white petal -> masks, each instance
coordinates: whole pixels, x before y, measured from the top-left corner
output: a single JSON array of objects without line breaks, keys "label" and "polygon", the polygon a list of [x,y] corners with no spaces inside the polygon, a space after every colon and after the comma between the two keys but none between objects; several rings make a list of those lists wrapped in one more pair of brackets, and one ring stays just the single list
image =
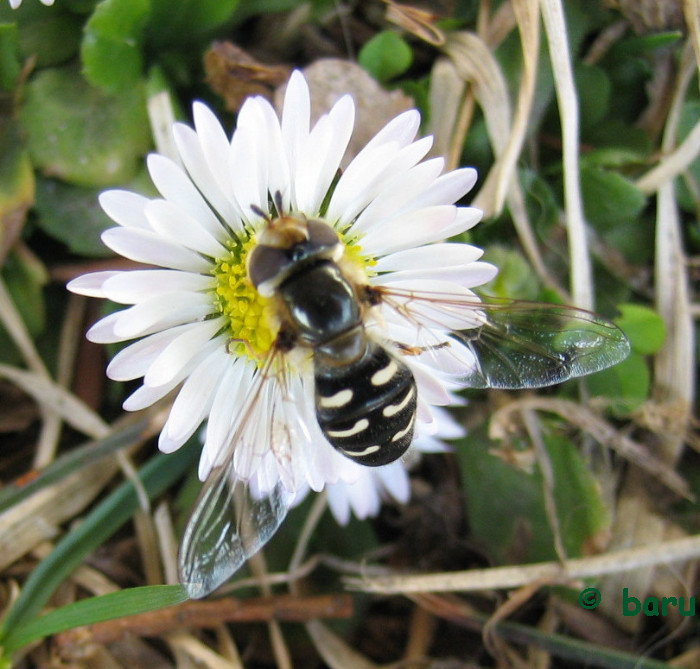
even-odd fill
[{"label": "white petal", "polygon": [[232,138],[230,152],[230,170],[232,186],[236,200],[240,205],[246,218],[251,218],[251,205],[268,212],[268,168],[271,158],[268,143],[268,138],[257,98],[247,98],[238,114],[237,129]]},{"label": "white petal", "polygon": [[257,110],[260,117],[259,123],[267,139],[268,151],[268,180],[267,187],[270,194],[275,197],[277,193],[281,193],[283,211],[289,211],[291,199],[291,175],[290,168],[278,117],[270,104],[266,100],[260,99]]},{"label": "white petal", "polygon": [[411,446],[422,453],[440,453],[451,452],[453,449],[439,439],[434,436],[426,434],[418,434]]},{"label": "white petal", "polygon": [[388,165],[398,149],[398,144],[385,144],[377,146],[372,152],[362,152],[347,166],[334,190],[327,212],[328,221],[338,221],[342,224],[353,220],[359,213],[375,196],[377,192],[374,185],[386,170]]},{"label": "white petal", "polygon": [[418,200],[414,201],[414,206],[428,206],[443,203],[452,203],[456,202],[472,189],[477,180],[477,173],[475,169],[471,168],[461,168],[440,176],[432,185]]},{"label": "white petal", "polygon": [[480,221],[483,216],[483,212],[478,209],[470,207],[457,207],[457,215],[455,223],[462,227],[458,232],[452,234],[452,235],[459,234],[470,229]]},{"label": "white petal", "polygon": [[221,459],[229,445],[232,426],[239,417],[239,413],[249,392],[252,382],[255,365],[242,358],[238,358],[232,361],[227,367],[212,405],[209,418],[203,452],[198,473],[200,480],[205,480],[214,464],[221,464]]},{"label": "white petal", "polygon": [[376,145],[396,142],[401,146],[405,146],[412,142],[416,135],[420,126],[420,114],[415,108],[404,112],[388,122],[368,143],[362,150],[372,150]]},{"label": "white petal", "polygon": [[386,222],[370,230],[360,241],[364,253],[374,257],[384,255],[417,246],[446,239],[453,234],[456,212],[454,205],[439,205],[410,212]]},{"label": "white petal", "polygon": [[426,329],[437,329],[442,331],[468,329],[482,326],[485,318],[479,309],[480,299],[469,289],[452,282],[430,279],[432,280],[414,280],[396,281],[386,286],[394,289],[392,301],[402,306],[400,311],[388,305],[383,305],[383,317],[390,323],[401,324],[405,327],[414,327],[418,324]]},{"label": "white petal", "polygon": [[150,230],[150,225],[145,216],[144,209],[149,199],[139,194],[127,191],[117,189],[105,191],[100,194],[98,199],[101,206],[107,215],[119,224],[125,227],[132,227]]},{"label": "white petal", "polygon": [[450,405],[450,396],[441,380],[436,374],[431,372],[427,366],[418,364],[408,359],[405,359],[413,374],[417,385],[419,395],[422,400],[432,405],[445,406]]},{"label": "white petal", "polygon": [[[194,433],[210,410],[221,379],[227,367],[227,360],[229,356],[224,349],[217,349],[214,353],[202,360],[187,378],[179,392],[170,412],[168,419],[161,433],[161,438],[170,445],[176,444],[181,445]],[[159,450],[164,450],[161,445]]]},{"label": "white petal", "polygon": [[[211,300],[208,296],[190,293],[169,293],[146,300],[134,306],[119,312],[112,328],[113,333],[122,340],[126,340],[152,333],[177,325],[197,321],[209,315],[212,311]],[[91,329],[87,334],[93,334]]]},{"label": "white petal", "polygon": [[205,228],[200,225],[198,220],[169,201],[159,199],[150,201],[146,208],[146,215],[154,231],[162,235],[163,237],[201,254],[216,258],[222,256],[226,251],[225,247],[220,243]]},{"label": "white petal", "polygon": [[78,277],[68,282],[67,289],[74,293],[90,297],[103,298],[107,297],[103,289],[105,282],[110,279],[122,273],[118,271],[101,271],[87,274]]},{"label": "white petal", "polygon": [[296,165],[299,160],[299,156],[308,138],[310,121],[310,101],[308,85],[303,75],[295,69],[291,75],[286,89],[281,120],[281,130],[284,144],[290,165]]},{"label": "white petal", "polygon": [[361,477],[355,484],[349,484],[349,490],[350,504],[356,517],[362,520],[378,514],[381,504],[381,500],[370,471],[365,476]]},{"label": "white petal", "polygon": [[339,180],[330,203],[327,217],[332,221],[337,218],[342,225],[352,222],[358,214],[393,183],[400,181],[399,175],[404,175],[425,156],[430,148],[431,138],[423,138],[403,148],[399,142],[379,144],[370,151],[361,151],[348,166]]},{"label": "white petal", "polygon": [[181,123],[176,123],[172,130],[179,153],[191,179],[213,209],[234,233],[238,233],[242,228],[240,224],[242,213],[235,203],[231,200],[219,186],[216,178],[212,173],[206,160],[197,134],[193,129]]},{"label": "white petal", "polygon": [[204,159],[215,182],[220,190],[226,197],[236,210],[241,211],[232,190],[229,176],[229,157],[226,148],[230,145],[229,140],[217,118],[207,106],[200,102],[194,102],[193,107],[193,117],[198,138]]},{"label": "white petal", "polygon": [[145,385],[140,387],[126,399],[122,406],[126,411],[136,411],[150,406],[164,397],[180,384],[189,374],[200,361],[212,353],[215,348],[219,346],[219,342],[213,339],[208,345],[203,348],[199,355],[191,360],[188,365],[184,366],[169,382],[160,386],[156,386],[150,387]]},{"label": "white petal", "polygon": [[385,466],[376,468],[374,471],[375,475],[379,480],[386,491],[395,501],[404,504],[408,502],[410,498],[411,489],[409,476],[403,463],[399,460]]},{"label": "white petal", "polygon": [[[169,382],[179,371],[183,367],[200,352],[203,346],[207,344],[224,325],[224,319],[220,318],[194,324],[183,329],[179,336],[164,348],[150,367],[144,377],[144,384],[148,386],[159,386]],[[221,337],[221,346],[225,349],[225,337]]]},{"label": "white petal", "polygon": [[119,228],[112,228],[103,232],[101,236],[104,243],[111,249],[122,256],[138,262],[198,273],[205,272],[211,268],[210,262],[194,252],[151,231],[137,229]]},{"label": "white petal", "polygon": [[321,117],[309,134],[306,145],[297,157],[295,176],[295,187],[296,205],[299,210],[314,215],[318,212],[337,171],[350,139],[354,124],[355,107],[351,97],[346,94],[335,104],[328,114]]},{"label": "white petal", "polygon": [[437,419],[438,423],[438,436],[444,439],[458,439],[464,437],[466,434],[466,430],[463,425],[462,425],[456,421],[451,412],[448,411],[441,407],[434,407],[433,412]]},{"label": "white petal", "polygon": [[407,280],[435,280],[448,281],[468,288],[478,286],[488,282],[496,276],[499,269],[489,263],[479,262],[473,262],[466,265],[422,268],[418,263],[415,267],[421,267],[420,269],[404,270],[378,276],[372,279],[373,285],[389,285],[393,282]]},{"label": "white petal", "polygon": [[213,289],[215,285],[215,279],[211,276],[175,270],[159,269],[149,269],[114,272],[112,277],[107,278],[103,287],[103,296],[115,302],[123,304],[135,304],[146,299],[169,293],[182,292],[191,292],[195,293]]},{"label": "white petal", "polygon": [[329,507],[338,524],[345,526],[348,524],[351,515],[349,497],[345,489],[348,484],[341,482],[327,485],[327,499]]},{"label": "white petal", "polygon": [[124,341],[114,332],[114,328],[121,316],[121,312],[110,314],[93,324],[86,333],[86,338],[93,343],[114,343]]},{"label": "white petal", "polygon": [[435,244],[406,249],[383,257],[378,259],[373,269],[378,272],[398,271],[413,269],[417,267],[426,268],[435,268],[467,265],[479,259],[483,254],[483,250],[475,246],[461,243],[437,243]]},{"label": "white petal", "polygon": [[156,187],[165,199],[186,213],[212,236],[220,241],[224,240],[225,232],[214,214],[190,179],[178,164],[165,157],[157,154],[148,155],[147,164],[151,177]]},{"label": "white petal", "polygon": [[[416,207],[414,203],[416,199],[415,195],[421,194],[431,185],[442,170],[444,165],[444,159],[434,159],[417,164],[406,172],[402,171],[389,181],[384,188],[368,205],[353,224],[353,232],[361,232],[370,228],[376,223]],[[445,201],[443,203],[453,203]]]},{"label": "white petal", "polygon": [[151,364],[166,347],[181,334],[184,328],[192,327],[191,323],[183,326],[177,326],[145,337],[119,351],[110,362],[107,368],[107,376],[116,381],[126,381],[144,376]]}]

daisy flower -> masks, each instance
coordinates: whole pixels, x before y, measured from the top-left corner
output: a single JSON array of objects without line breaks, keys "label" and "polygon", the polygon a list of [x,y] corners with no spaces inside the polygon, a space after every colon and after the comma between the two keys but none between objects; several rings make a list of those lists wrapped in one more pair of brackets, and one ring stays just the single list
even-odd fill
[{"label": "daisy flower", "polygon": [[[101,206],[118,225],[102,233],[104,243],[116,253],[150,267],[135,270],[97,272],[77,278],[69,284],[70,291],[130,306],[99,321],[88,331],[89,340],[106,344],[135,340],[113,358],[106,373],[119,382],[143,377],[143,383],[123,404],[130,411],[143,409],[180,387],[159,440],[160,450],[172,453],[206,423],[199,473],[202,480],[227,459],[232,461],[230,474],[265,494],[280,483],[293,495],[329,486],[330,506],[340,521],[347,521],[351,509],[362,517],[376,512],[383,495],[406,501],[409,481],[401,460],[382,467],[365,467],[340,453],[326,440],[315,416],[312,351],[302,346],[283,352],[284,398],[274,383],[259,385],[262,363],[274,347],[280,326],[271,310],[271,297],[258,292],[248,276],[248,261],[263,230],[274,217],[291,216],[322,221],[333,228],[343,246],[343,256],[359,283],[385,288],[435,287],[445,294],[473,295],[468,289],[493,279],[497,268],[478,260],[483,251],[470,245],[443,242],[478,223],[481,211],[456,204],[474,185],[477,173],[469,167],[445,173],[443,158],[426,158],[432,138],[416,139],[421,116],[413,109],[394,118],[340,171],[354,123],[355,105],[347,94],[311,127],[309,90],[303,75],[296,70],[289,81],[280,118],[266,99],[249,97],[239,112],[236,129],[230,139],[210,109],[197,101],[193,106],[194,128],[178,122],[173,129],[181,163],[154,153],[147,158],[149,173],[161,197],[149,198],[119,189],[101,194]],[[417,383],[417,402],[414,449],[439,450],[439,437],[460,431],[439,407],[456,402],[453,392],[463,387],[440,367],[439,356],[406,355],[406,361]],[[405,321],[380,304],[367,319],[366,328],[382,341],[415,343]]]}]

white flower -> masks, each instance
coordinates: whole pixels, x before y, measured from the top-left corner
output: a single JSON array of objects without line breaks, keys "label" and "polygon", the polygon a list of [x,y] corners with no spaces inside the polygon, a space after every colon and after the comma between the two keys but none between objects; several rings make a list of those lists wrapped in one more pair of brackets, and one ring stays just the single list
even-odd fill
[{"label": "white flower", "polygon": [[[223,459],[239,421],[248,420],[253,438],[235,446],[233,473],[262,491],[271,490],[280,480],[291,493],[330,486],[330,503],[339,520],[347,520],[350,508],[362,516],[376,512],[381,494],[407,500],[408,479],[402,462],[378,468],[364,467],[340,454],[326,441],[315,418],[310,353],[306,348],[284,354],[287,374],[286,403],[273,404],[273,388],[264,387],[249,416],[240,416],[260,370],[260,361],[273,345],[277,328],[268,311],[269,301],[259,295],[246,276],[246,260],[260,232],[279,205],[285,214],[319,218],[335,228],[345,246],[345,255],[365,283],[407,289],[417,286],[460,295],[494,277],[496,268],[478,260],[482,250],[465,244],[448,244],[441,241],[468,229],[480,220],[479,210],[454,205],[476,182],[475,170],[467,168],[443,174],[443,159],[425,159],[432,138],[415,139],[421,121],[417,110],[406,111],[387,124],[337,177],[353,127],[355,105],[346,95],[310,129],[309,87],[300,72],[292,73],[280,120],[267,100],[251,97],[243,105],[230,141],[213,113],[201,103],[194,103],[194,129],[178,123],[173,130],[183,167],[161,155],[149,155],[148,168],[161,197],[152,199],[118,189],[101,194],[100,204],[118,226],[103,233],[104,243],[121,256],[157,267],[130,271],[109,271],[86,275],[71,282],[70,290],[132,306],[100,320],[88,333],[92,341],[107,343],[137,340],[115,356],[108,368],[108,376],[119,381],[143,377],[143,384],[123,404],[128,411],[149,406],[182,384],[160,437],[159,448],[168,453],[180,447],[205,421],[208,425],[198,473],[203,480]],[[406,357],[418,387],[417,448],[436,450],[435,438],[448,423],[436,406],[453,403],[457,384],[433,364],[439,355]],[[366,325],[385,341],[413,342],[400,318],[379,306],[380,313]],[[286,441],[283,454],[271,446],[280,412],[294,424],[295,438]]]},{"label": "white flower", "polygon": [[[16,9],[17,8],[22,4],[22,0],[9,0],[10,5],[12,9]],[[43,5],[48,6],[52,6],[54,2],[54,0],[40,0]]]}]

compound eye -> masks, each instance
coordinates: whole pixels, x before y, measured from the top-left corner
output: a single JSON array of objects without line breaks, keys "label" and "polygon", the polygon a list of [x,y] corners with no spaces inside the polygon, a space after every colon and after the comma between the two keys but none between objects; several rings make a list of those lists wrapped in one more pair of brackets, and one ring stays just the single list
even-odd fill
[{"label": "compound eye", "polygon": [[315,251],[324,251],[331,250],[341,242],[336,231],[330,226],[324,222],[316,220],[307,221],[309,237],[308,244]]},{"label": "compound eye", "polygon": [[248,260],[248,276],[250,280],[257,289],[267,282],[275,279],[283,273],[293,262],[289,257],[288,253],[283,249],[264,245],[260,245],[252,250]]}]

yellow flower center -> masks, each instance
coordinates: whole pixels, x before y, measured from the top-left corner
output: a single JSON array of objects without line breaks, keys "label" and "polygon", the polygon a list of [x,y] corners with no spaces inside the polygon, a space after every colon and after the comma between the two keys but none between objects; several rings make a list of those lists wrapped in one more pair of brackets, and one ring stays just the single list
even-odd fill
[{"label": "yellow flower center", "polygon": [[[247,261],[248,255],[256,245],[255,237],[245,239],[232,239],[227,242],[227,253],[216,260],[212,273],[216,281],[214,293],[215,309],[228,320],[227,328],[230,338],[229,350],[232,354],[240,356],[246,355],[257,364],[262,362],[275,341],[278,329],[274,298],[266,298],[260,295],[247,277]],[[365,257],[357,240],[349,241],[341,232],[341,238],[345,246],[345,258],[368,276],[373,274],[372,267],[377,263],[373,258]]]},{"label": "yellow flower center", "polygon": [[231,353],[238,355],[246,355],[257,362],[262,360],[271,347],[277,334],[274,330],[270,300],[261,296],[247,278],[247,256],[255,245],[254,238],[245,240],[232,240],[227,243],[228,253],[217,260],[213,272],[216,281],[215,296],[215,304],[218,311],[227,318],[231,343],[229,349]]}]

